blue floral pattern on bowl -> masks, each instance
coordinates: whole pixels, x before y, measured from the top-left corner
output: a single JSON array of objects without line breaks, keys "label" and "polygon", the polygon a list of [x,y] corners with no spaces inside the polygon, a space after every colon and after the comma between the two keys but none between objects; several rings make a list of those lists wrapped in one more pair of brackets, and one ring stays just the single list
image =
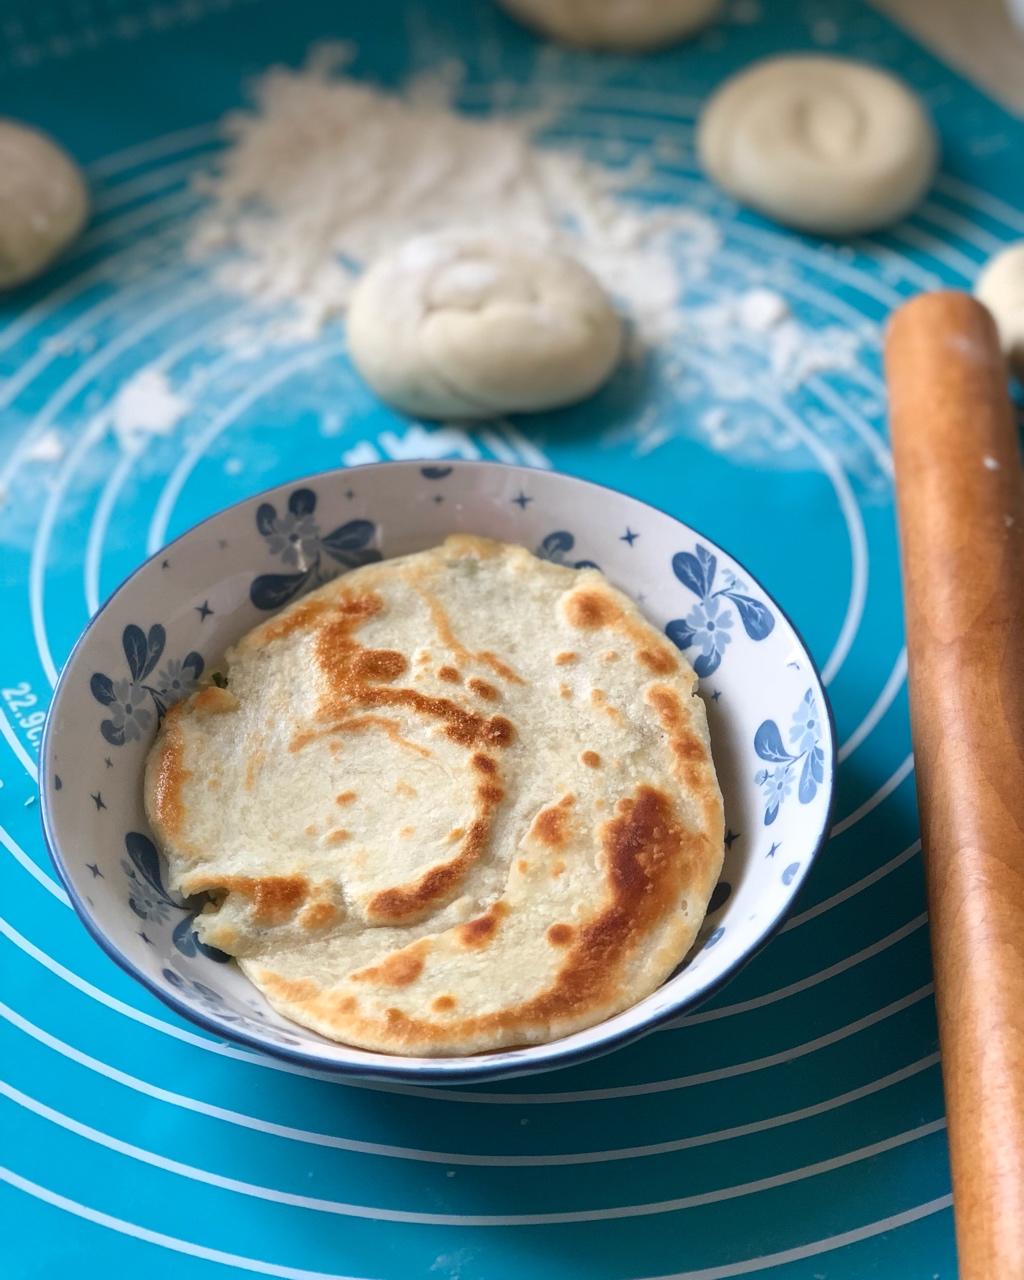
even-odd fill
[{"label": "blue floral pattern on bowl", "polygon": [[160,856],[153,842],[141,832],[128,832],[125,837],[127,856],[120,861],[129,883],[128,903],[134,913],[143,920],[163,924],[173,915],[181,915],[171,933],[171,942],[181,954],[191,957],[200,954],[212,960],[223,963],[230,959],[226,954],[201,942],[194,928],[195,917],[206,903],[205,897],[185,902],[172,896],[164,887]]},{"label": "blue floral pattern on bowl", "polygon": [[747,635],[754,641],[762,641],[770,635],[776,625],[774,615],[766,605],[748,594],[746,583],[727,570],[722,573],[722,587],[714,590],[718,558],[699,542],[694,553],[679,552],[672,558],[674,576],[699,598],[685,618],[670,621],[665,628],[667,635],[682,651],[699,646],[700,652],[692,664],[697,675],[703,678],[717,670],[732,639],[733,618],[731,610],[722,606],[723,597],[734,604]]},{"label": "blue floral pattern on bowl", "polygon": [[566,530],[558,530],[547,535],[536,549],[535,553],[538,558],[554,563],[577,569],[591,568],[596,569],[601,568],[594,561],[586,559],[573,561],[568,559],[568,555],[575,547],[575,536]]},{"label": "blue floral pattern on bowl", "polygon": [[102,672],[94,672],[89,683],[92,695],[100,704],[109,708],[109,718],[101,721],[100,730],[106,742],[116,746],[141,739],[155,723],[162,719],[169,707],[194,690],[204,668],[204,660],[198,652],[190,650],[182,660],[169,659],[159,671],[153,674],[165,649],[166,633],[163,625],[155,624],[146,631],[133,623],[123,629],[122,644],[129,672],[128,678],[113,679]]},{"label": "blue floral pattern on bowl", "polygon": [[788,736],[795,754],[787,750],[775,720],[766,720],[759,727],[754,738],[754,748],[759,758],[775,766],[770,769],[760,769],[755,776],[755,782],[762,787],[765,807],[764,823],[769,826],[776,820],[780,807],[792,792],[796,767],[802,760],[797,793],[800,804],[810,804],[824,780],[824,751],[822,747],[821,719],[813,692],[808,689],[793,716]]},{"label": "blue floral pattern on bowl", "polygon": [[345,570],[381,560],[381,552],[371,545],[377,534],[376,526],[371,520],[361,519],[350,520],[324,535],[313,517],[317,504],[317,494],[310,488],[299,488],[289,495],[286,511],[280,513],[271,502],[261,503],[256,512],[256,525],[270,553],[294,572],[259,575],[250,586],[250,599],[257,608],[268,611],[280,608],[303,592],[328,580],[337,570],[327,569],[331,562]]},{"label": "blue floral pattern on bowl", "polygon": [[256,1007],[248,1014],[241,1013],[238,1009],[230,1004],[215,990],[203,983],[169,968],[164,968],[161,976],[179,993],[187,996],[207,1012],[222,1021],[286,1045],[296,1045],[300,1043],[296,1038],[285,1034],[273,1026]]}]

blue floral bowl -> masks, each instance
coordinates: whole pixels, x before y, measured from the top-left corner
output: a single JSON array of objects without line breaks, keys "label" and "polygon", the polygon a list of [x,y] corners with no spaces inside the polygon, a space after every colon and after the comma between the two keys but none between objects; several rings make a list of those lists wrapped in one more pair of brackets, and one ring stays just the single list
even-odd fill
[{"label": "blue floral bowl", "polygon": [[[778,607],[736,562],[710,540],[636,499],[563,475],[475,461],[436,465],[396,462],[326,473],[267,492],[210,517],[143,564],[94,617],[63,668],[45,728],[41,793],[44,830],[58,871],[85,926],[113,959],[165,1002],[212,1033],[323,1071],[409,1082],[461,1082],[499,1078],[578,1062],[631,1041],[708,997],[762,946],[786,914],[828,832],[835,760],[834,732],[819,676],[799,637]],[[198,904],[171,895],[142,810],[142,776],[145,757],[161,717],[239,637],[274,610],[339,572],[380,558],[428,548],[452,531],[468,531],[524,544],[546,559],[577,566],[596,564],[634,599],[687,656],[702,679],[727,818],[725,867],[699,938],[685,964],[654,994],[602,1024],[549,1044],[463,1058],[397,1058],[335,1044],[280,1017],[223,954],[201,945],[192,926]]]}]

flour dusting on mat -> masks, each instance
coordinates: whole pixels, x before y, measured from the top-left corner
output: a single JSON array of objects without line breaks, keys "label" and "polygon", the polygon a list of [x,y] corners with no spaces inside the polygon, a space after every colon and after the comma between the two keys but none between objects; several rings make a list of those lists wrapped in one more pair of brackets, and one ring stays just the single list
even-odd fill
[{"label": "flour dusting on mat", "polygon": [[204,177],[200,185],[214,200],[192,238],[192,252],[199,257],[223,248],[236,253],[218,269],[222,285],[267,302],[295,302],[304,331],[312,336],[330,316],[345,310],[353,284],[367,262],[414,235],[448,227],[485,227],[490,233],[531,239],[562,248],[586,264],[625,308],[644,339],[657,342],[677,329],[677,304],[689,275],[702,273],[721,236],[712,218],[684,206],[647,208],[622,195],[639,173],[597,165],[573,150],[537,146],[533,139],[552,120],[550,111],[473,117],[460,113],[451,105],[461,78],[453,68],[412,79],[402,93],[390,93],[342,74],[353,53],[346,45],[321,46],[302,71],[273,67],[255,83],[255,110],[230,115],[224,125],[231,140],[218,173]]},{"label": "flour dusting on mat", "polygon": [[113,428],[121,448],[127,452],[137,452],[148,436],[169,434],[191,407],[190,402],[172,388],[166,374],[158,368],[145,368],[129,379],[120,390],[114,402],[112,413]]},{"label": "flour dusting on mat", "polygon": [[[611,158],[615,137],[587,141],[587,155],[562,141],[588,89],[542,79],[522,85],[522,98],[540,106],[514,111],[501,84],[488,96],[463,83],[463,68],[455,63],[412,77],[399,90],[385,90],[347,73],[355,53],[349,45],[318,45],[303,68],[273,67],[254,82],[252,109],[231,114],[223,123],[229,144],[197,182],[210,200],[190,235],[190,254],[210,261],[220,286],[260,304],[224,343],[254,358],[269,348],[308,341],[347,309],[353,287],[369,262],[412,237],[441,228],[486,228],[489,233],[550,245],[582,261],[615,299],[632,327],[621,383],[645,388],[632,405],[622,396],[615,420],[600,436],[601,445],[631,442],[635,456],[647,455],[684,431],[731,455],[789,465],[801,455],[794,437],[763,408],[824,372],[851,374],[864,344],[878,342],[870,325],[843,327],[827,316],[797,315],[769,264],[752,263],[746,275],[735,266],[746,250],[726,242],[730,222],[672,197],[658,176],[659,148]],[[875,482],[873,455],[846,434],[837,444],[855,473]],[[460,112],[461,101],[503,103],[487,114]],[[705,412],[708,399],[729,408],[710,419]],[[557,146],[545,134],[555,126],[562,133]]]}]

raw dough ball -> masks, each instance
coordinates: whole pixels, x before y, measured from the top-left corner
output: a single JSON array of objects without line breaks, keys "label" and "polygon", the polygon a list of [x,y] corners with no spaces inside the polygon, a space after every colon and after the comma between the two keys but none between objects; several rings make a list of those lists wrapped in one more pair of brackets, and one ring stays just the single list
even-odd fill
[{"label": "raw dough ball", "polygon": [[585,398],[607,379],[619,359],[622,341],[621,322],[598,281],[578,263],[550,249],[477,232],[446,232],[413,239],[372,265],[354,288],[348,319],[349,350],[355,366],[381,398],[411,415],[429,418],[481,418],[548,409]]},{"label": "raw dough ball", "polygon": [[544,34],[567,44],[606,50],[638,50],[651,49],[678,41],[707,24],[721,7],[721,0],[498,0],[510,14]]},{"label": "raw dough ball", "polygon": [[9,120],[0,120],[0,288],[12,287],[37,275],[59,254],[80,230],[87,216],[88,198],[80,169],[66,153],[41,132]]},{"label": "raw dough ball", "polygon": [[732,196],[784,224],[813,233],[841,236],[870,231],[894,222],[914,208],[932,180],[938,153],[935,131],[918,98],[895,77],[864,64],[834,56],[795,56],[767,59],[732,77],[712,96],[699,121],[697,144],[707,174]]},{"label": "raw dough ball", "polygon": [[974,294],[990,311],[995,319],[1003,349],[1017,377],[1024,383],[1024,240],[1001,251],[987,263],[975,285]]}]

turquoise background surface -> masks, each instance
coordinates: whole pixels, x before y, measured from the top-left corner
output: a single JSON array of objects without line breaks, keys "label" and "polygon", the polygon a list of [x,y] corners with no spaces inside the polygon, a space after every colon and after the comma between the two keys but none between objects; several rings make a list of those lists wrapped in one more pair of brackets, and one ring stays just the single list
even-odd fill
[{"label": "turquoise background surface", "polygon": [[[783,1280],[948,1280],[957,1273],[907,713],[891,477],[881,384],[880,325],[895,302],[936,283],[967,287],[990,252],[1024,233],[1024,128],[861,3],[732,0],[724,23],[692,44],[642,60],[569,54],[538,60],[538,42],[482,2],[332,4],[303,0],[42,1],[8,4],[0,17],[0,110],[53,130],[89,169],[96,209],[84,241],[46,280],[0,301],[0,711],[0,1202],[5,1276],[268,1276],[510,1280],[514,1277],[733,1277],[766,1272]],[[355,457],[482,456],[549,466],[627,490],[703,529],[743,560],[790,613],[826,673],[843,749],[835,830],[785,931],[726,990],[683,1024],[583,1068],[458,1092],[340,1085],[218,1043],[179,1020],[112,965],[85,935],[56,885],[39,829],[35,789],[37,721],[60,665],[92,610],[151,549],[235,498]],[[466,101],[485,108],[497,72],[527,103],[540,75],[568,79],[579,91],[550,134],[603,154],[654,154],[644,198],[688,201],[720,221],[723,238],[704,301],[762,283],[783,295],[804,325],[858,330],[856,358],[785,387],[743,343],[702,355],[682,396],[655,379],[649,393],[661,434],[653,445],[621,385],[580,408],[463,433],[411,424],[378,405],[351,377],[337,326],[301,349],[249,360],[220,341],[246,308],[181,251],[200,198],[187,184],[217,150],[216,119],[245,101],[246,82],[273,60],[298,65],[314,38],[343,35],[358,44],[354,73],[393,85],[445,52],[466,61]],[[764,52],[838,48],[900,71],[925,97],[943,134],[944,170],[921,210],[889,233],[837,247],[802,239],[738,209],[702,182],[692,152],[692,123],[702,98],[725,74]],[[126,378],[162,357],[194,405],[172,432],[127,455],[114,440],[107,410]],[[707,426],[716,397],[701,367],[735,372],[728,433]],[[40,460],[30,446],[54,429],[62,456]]]}]

